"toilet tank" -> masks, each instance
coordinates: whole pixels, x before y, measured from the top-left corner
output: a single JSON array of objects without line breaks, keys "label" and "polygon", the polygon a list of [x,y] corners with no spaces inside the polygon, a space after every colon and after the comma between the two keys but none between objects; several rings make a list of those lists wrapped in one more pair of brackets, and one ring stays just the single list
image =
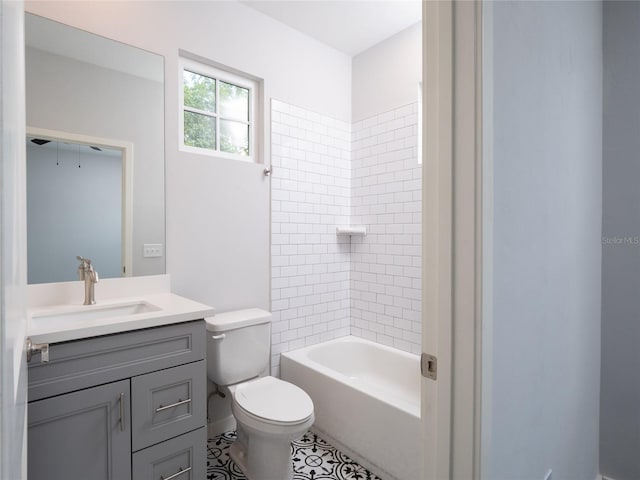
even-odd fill
[{"label": "toilet tank", "polygon": [[269,366],[270,350],[270,335],[271,313],[257,308],[222,313],[206,319],[207,329],[207,367],[209,379],[218,385],[232,385],[258,376]]}]

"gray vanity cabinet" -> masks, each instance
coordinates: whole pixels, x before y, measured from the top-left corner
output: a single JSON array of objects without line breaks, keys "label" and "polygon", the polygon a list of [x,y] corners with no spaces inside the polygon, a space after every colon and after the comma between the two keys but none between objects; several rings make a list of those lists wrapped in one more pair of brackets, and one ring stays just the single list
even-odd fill
[{"label": "gray vanity cabinet", "polygon": [[204,320],[170,325],[54,344],[49,347],[49,363],[41,363],[39,356],[34,356],[29,364],[28,445],[28,480],[169,480],[200,480],[206,477],[206,331]]}]

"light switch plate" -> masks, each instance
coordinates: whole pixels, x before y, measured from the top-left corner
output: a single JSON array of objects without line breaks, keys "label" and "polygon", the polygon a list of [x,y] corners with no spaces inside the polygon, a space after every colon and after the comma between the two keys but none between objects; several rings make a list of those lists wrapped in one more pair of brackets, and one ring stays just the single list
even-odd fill
[{"label": "light switch plate", "polygon": [[143,257],[147,258],[148,257],[162,257],[163,253],[162,252],[163,248],[163,244],[144,244],[143,247]]}]

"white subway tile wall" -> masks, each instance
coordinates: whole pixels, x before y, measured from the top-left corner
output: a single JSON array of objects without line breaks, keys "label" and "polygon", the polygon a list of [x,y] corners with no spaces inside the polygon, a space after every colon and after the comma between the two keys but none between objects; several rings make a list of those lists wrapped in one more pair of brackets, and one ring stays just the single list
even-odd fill
[{"label": "white subway tile wall", "polygon": [[297,348],[350,334],[350,245],[348,237],[336,237],[336,226],[348,225],[350,216],[350,156],[351,140],[349,124],[278,101],[272,100],[272,261],[272,375],[279,375],[280,353]]},{"label": "white subway tile wall", "polygon": [[[272,140],[272,375],[279,375],[280,353],[345,335],[353,334],[415,353],[420,352],[421,300],[421,167],[417,162],[417,103],[401,107],[351,125],[277,100],[272,100],[271,122]],[[367,237],[336,237],[335,227],[345,225],[366,225]]]},{"label": "white subway tile wall", "polygon": [[367,237],[352,237],[350,262],[351,334],[414,353],[421,352],[421,253],[422,237],[421,182],[422,168],[418,161],[418,106],[416,102],[352,124],[351,175],[351,224],[367,226]]}]

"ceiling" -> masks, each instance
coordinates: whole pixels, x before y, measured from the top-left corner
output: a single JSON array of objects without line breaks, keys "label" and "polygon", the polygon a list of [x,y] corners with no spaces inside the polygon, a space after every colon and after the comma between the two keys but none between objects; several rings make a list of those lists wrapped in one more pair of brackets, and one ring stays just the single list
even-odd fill
[{"label": "ceiling", "polygon": [[242,3],[263,13],[317,40],[349,55],[354,56],[416,23],[421,21],[421,0],[282,0],[278,1],[266,0],[243,0]]}]

